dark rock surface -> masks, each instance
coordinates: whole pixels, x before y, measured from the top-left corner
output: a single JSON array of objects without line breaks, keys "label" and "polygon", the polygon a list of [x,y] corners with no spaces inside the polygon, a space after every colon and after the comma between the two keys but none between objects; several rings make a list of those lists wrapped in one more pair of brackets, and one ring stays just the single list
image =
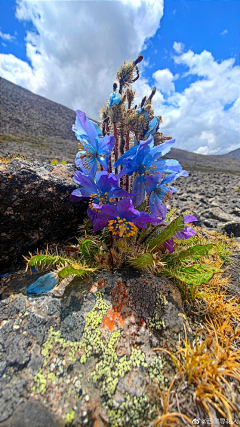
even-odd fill
[{"label": "dark rock surface", "polygon": [[87,206],[86,202],[76,203],[70,203],[69,196],[77,186],[72,179],[75,167],[59,165],[54,166],[36,162],[29,162],[19,159],[15,159],[8,163],[0,165],[0,177],[1,199],[0,209],[1,237],[1,242],[0,251],[1,255],[0,264],[0,269],[2,273],[9,271],[15,263],[22,259],[22,255],[28,255],[29,251],[35,250],[43,245],[49,244],[53,242],[58,243],[75,234],[78,227],[81,223],[86,214],[86,210]]},{"label": "dark rock surface", "polygon": [[[133,271],[109,273],[103,272],[94,278],[82,280],[75,278],[67,287],[61,297],[55,298],[53,291],[41,296],[25,295],[18,293],[13,294],[11,286],[13,280],[19,281],[27,286],[26,278],[31,277],[33,283],[38,273],[31,275],[20,271],[2,279],[5,287],[0,304],[0,335],[1,373],[2,377],[0,389],[0,427],[52,427],[96,425],[100,427],[108,425],[123,427],[145,426],[157,416],[156,406],[157,392],[155,379],[161,384],[161,372],[163,368],[161,359],[152,348],[158,346],[163,340],[167,340],[170,347],[175,346],[180,335],[184,336],[184,327],[185,323],[180,292],[169,279],[154,277],[148,274],[134,275]],[[171,373],[172,368],[168,365],[165,371]],[[81,359],[86,353],[86,360]]]},{"label": "dark rock surface", "polygon": [[240,186],[240,176],[221,173],[213,173],[189,172],[189,176],[184,178],[177,179],[172,185],[179,191],[173,194],[173,198],[168,205],[169,209],[178,208],[180,213],[190,209],[199,220],[198,225],[208,228],[222,230],[226,232],[230,236],[232,232],[235,237],[240,237],[240,193],[236,191]]}]

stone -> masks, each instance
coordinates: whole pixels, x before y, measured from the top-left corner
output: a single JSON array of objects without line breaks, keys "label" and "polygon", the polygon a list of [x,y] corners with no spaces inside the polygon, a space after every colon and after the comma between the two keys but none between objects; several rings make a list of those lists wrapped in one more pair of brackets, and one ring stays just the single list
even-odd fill
[{"label": "stone", "polygon": [[30,399],[19,405],[12,416],[8,421],[3,424],[0,423],[0,427],[64,427],[65,424],[64,421],[53,415],[49,409],[40,402]]},{"label": "stone", "polygon": [[86,215],[87,204],[86,200],[81,202],[74,203],[70,202],[69,197],[72,191],[78,187],[72,179],[74,172],[74,166],[57,165],[53,166],[45,163],[35,161],[31,162],[19,159],[15,159],[7,164],[0,164],[1,197],[0,214],[0,221],[4,232],[1,238],[1,242],[0,251],[1,255],[0,262],[0,272],[4,273],[9,271],[21,260],[23,255],[27,256],[29,251],[33,251],[49,243],[59,243],[75,233]]},{"label": "stone", "polygon": [[81,338],[84,330],[84,326],[85,324],[84,319],[82,315],[78,313],[72,313],[72,314],[68,316],[62,321],[61,326],[61,334],[64,339],[72,341],[80,341]]},{"label": "stone", "polygon": [[231,221],[224,224],[221,228],[222,231],[226,233],[229,237],[233,234],[236,237],[240,237],[240,222]]}]

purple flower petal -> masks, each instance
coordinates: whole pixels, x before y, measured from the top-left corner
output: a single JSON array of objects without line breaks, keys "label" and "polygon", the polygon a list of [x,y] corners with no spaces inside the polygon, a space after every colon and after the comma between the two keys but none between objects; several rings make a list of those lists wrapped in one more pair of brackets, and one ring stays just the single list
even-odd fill
[{"label": "purple flower petal", "polygon": [[89,198],[91,194],[91,193],[88,189],[80,188],[81,189],[77,189],[72,192],[69,198],[71,202],[78,202],[83,198]]},{"label": "purple flower petal", "polygon": [[169,251],[171,253],[175,252],[174,251],[174,242],[172,237],[171,240],[166,240],[164,243],[165,246]]},{"label": "purple flower petal", "polygon": [[186,215],[184,218],[184,223],[195,222],[193,221],[198,221],[198,219],[194,216]]},{"label": "purple flower petal", "polygon": [[196,234],[196,230],[195,232],[191,227],[184,226],[184,229],[181,231],[177,231],[179,232],[175,233],[174,237],[179,238],[177,239],[181,239],[183,240],[188,239]]}]

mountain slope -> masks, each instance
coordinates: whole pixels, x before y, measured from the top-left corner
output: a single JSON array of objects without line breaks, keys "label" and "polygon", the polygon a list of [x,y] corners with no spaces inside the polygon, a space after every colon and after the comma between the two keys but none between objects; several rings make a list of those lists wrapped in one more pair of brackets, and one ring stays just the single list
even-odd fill
[{"label": "mountain slope", "polygon": [[75,141],[75,137],[72,131],[72,125],[75,120],[75,113],[74,111],[54,102],[33,93],[2,78],[0,78],[1,96],[1,134],[10,134],[27,135],[57,139],[62,139]]},{"label": "mountain slope", "polygon": [[[224,154],[218,157],[224,158],[222,159],[227,159],[235,161],[239,161],[240,163],[240,148],[237,149],[226,154]],[[214,156],[217,157],[219,156]]]}]

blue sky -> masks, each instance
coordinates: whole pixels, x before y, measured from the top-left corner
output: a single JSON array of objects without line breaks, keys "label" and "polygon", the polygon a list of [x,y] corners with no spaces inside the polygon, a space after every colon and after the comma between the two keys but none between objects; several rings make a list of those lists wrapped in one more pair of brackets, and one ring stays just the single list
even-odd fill
[{"label": "blue sky", "polygon": [[155,111],[164,118],[161,131],[176,138],[176,147],[204,154],[222,154],[240,147],[240,95],[239,91],[240,71],[239,57],[240,47],[240,1],[155,0],[83,1],[20,1],[0,1],[0,30],[1,76],[34,92],[74,109],[81,109],[93,118],[98,118],[98,111],[108,98],[116,72],[124,59],[134,58],[141,52],[144,56],[144,62],[141,66],[141,78],[134,84],[139,96],[147,95],[153,86],[158,87],[155,99]]}]

